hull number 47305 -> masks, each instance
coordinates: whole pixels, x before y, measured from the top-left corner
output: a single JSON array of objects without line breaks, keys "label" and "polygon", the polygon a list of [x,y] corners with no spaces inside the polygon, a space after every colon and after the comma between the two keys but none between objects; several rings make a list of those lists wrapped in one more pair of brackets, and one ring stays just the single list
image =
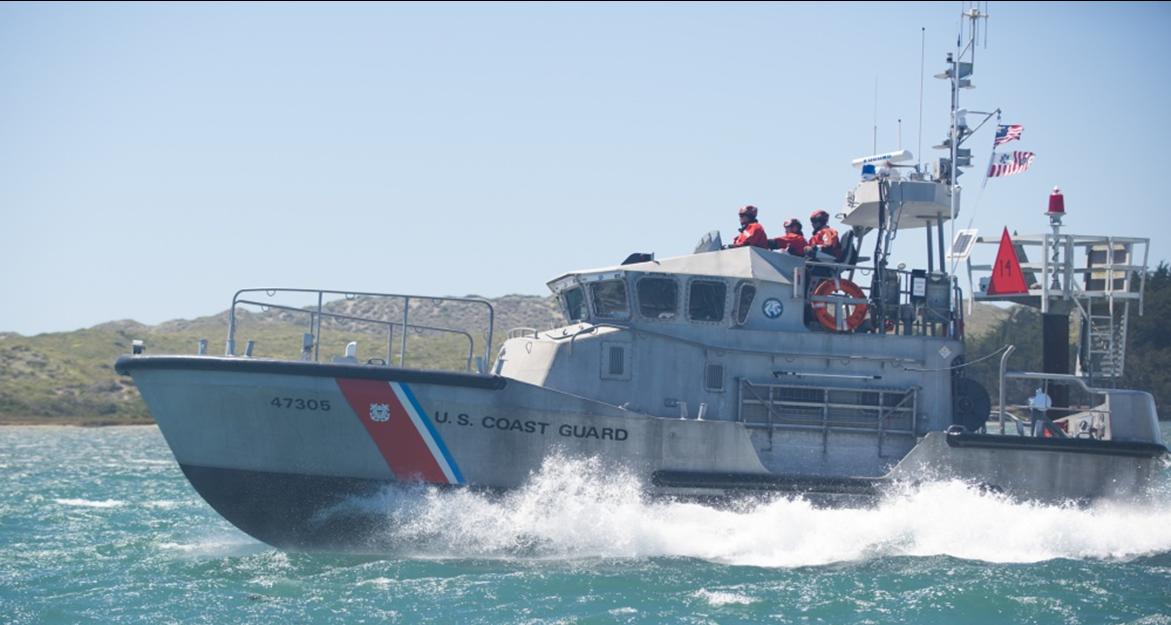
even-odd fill
[{"label": "hull number 47305", "polygon": [[318,411],[330,411],[331,407],[330,400],[322,400],[287,397],[274,397],[270,402],[271,406],[284,409]]}]

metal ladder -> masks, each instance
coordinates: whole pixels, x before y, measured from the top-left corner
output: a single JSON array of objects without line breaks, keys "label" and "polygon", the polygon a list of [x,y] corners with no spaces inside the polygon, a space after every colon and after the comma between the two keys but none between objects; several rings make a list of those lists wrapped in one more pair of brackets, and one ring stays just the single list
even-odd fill
[{"label": "metal ladder", "polygon": [[[1087,363],[1079,363],[1079,375],[1100,379],[1115,379],[1123,376],[1125,361],[1129,306],[1129,301],[1123,300],[1116,307],[1114,297],[1106,297],[1107,311],[1103,314],[1095,314],[1092,298],[1086,298],[1084,306],[1080,306],[1082,313],[1087,320],[1085,341],[1087,345]],[[1088,371],[1082,367],[1088,364]]]}]

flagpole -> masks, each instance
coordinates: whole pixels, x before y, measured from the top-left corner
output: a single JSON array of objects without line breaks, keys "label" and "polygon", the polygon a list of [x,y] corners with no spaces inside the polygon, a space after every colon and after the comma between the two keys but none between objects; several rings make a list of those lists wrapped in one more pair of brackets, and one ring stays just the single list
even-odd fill
[{"label": "flagpole", "polygon": [[[990,154],[990,157],[988,165],[985,169],[985,175],[981,184],[981,190],[983,191],[989,178],[989,174],[993,163],[994,163],[996,155],[996,133],[994,133],[994,144]],[[999,131],[1001,119],[1001,115],[999,109],[997,109],[997,131]]]}]

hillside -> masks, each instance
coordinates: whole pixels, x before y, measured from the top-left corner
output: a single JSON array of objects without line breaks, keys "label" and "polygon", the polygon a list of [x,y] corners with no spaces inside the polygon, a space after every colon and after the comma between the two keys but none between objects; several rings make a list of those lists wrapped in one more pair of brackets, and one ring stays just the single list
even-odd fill
[{"label": "hillside", "polygon": [[980,303],[975,303],[971,315],[965,308],[965,333],[968,340],[985,336],[999,328],[1002,323],[1012,315],[1015,306],[1001,307]]}]

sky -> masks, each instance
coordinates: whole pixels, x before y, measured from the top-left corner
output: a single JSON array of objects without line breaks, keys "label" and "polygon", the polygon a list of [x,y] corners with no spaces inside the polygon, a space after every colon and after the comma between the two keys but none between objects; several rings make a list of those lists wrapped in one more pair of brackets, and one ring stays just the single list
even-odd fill
[{"label": "sky", "polygon": [[[771,237],[781,234],[781,221],[822,208],[837,214],[859,175],[849,161],[875,152],[889,150],[900,146],[929,161],[947,130],[949,84],[933,78],[955,46],[961,3],[330,4],[0,3],[0,330],[29,334],[73,330],[124,318],[151,324],[221,312],[238,288],[279,286],[436,295],[547,294],[546,282],[570,270],[617,264],[631,252],[653,252],[660,258],[688,254],[707,230],[734,236],[739,206],[755,204]],[[995,238],[1003,228],[1041,233],[1048,194],[1056,184],[1065,193],[1068,233],[1151,236],[1151,265],[1170,258],[1167,145],[1171,142],[1171,4],[993,3],[963,107],[1003,111],[1001,122],[1024,125],[1023,139],[1009,146],[1038,154],[1030,171],[981,184],[994,122],[969,141],[977,165],[959,180],[966,190],[958,224]],[[923,267],[922,236],[901,236],[895,258]],[[926,43],[922,128],[919,134],[922,43]],[[977,248],[978,261],[990,262],[996,247]]]}]

